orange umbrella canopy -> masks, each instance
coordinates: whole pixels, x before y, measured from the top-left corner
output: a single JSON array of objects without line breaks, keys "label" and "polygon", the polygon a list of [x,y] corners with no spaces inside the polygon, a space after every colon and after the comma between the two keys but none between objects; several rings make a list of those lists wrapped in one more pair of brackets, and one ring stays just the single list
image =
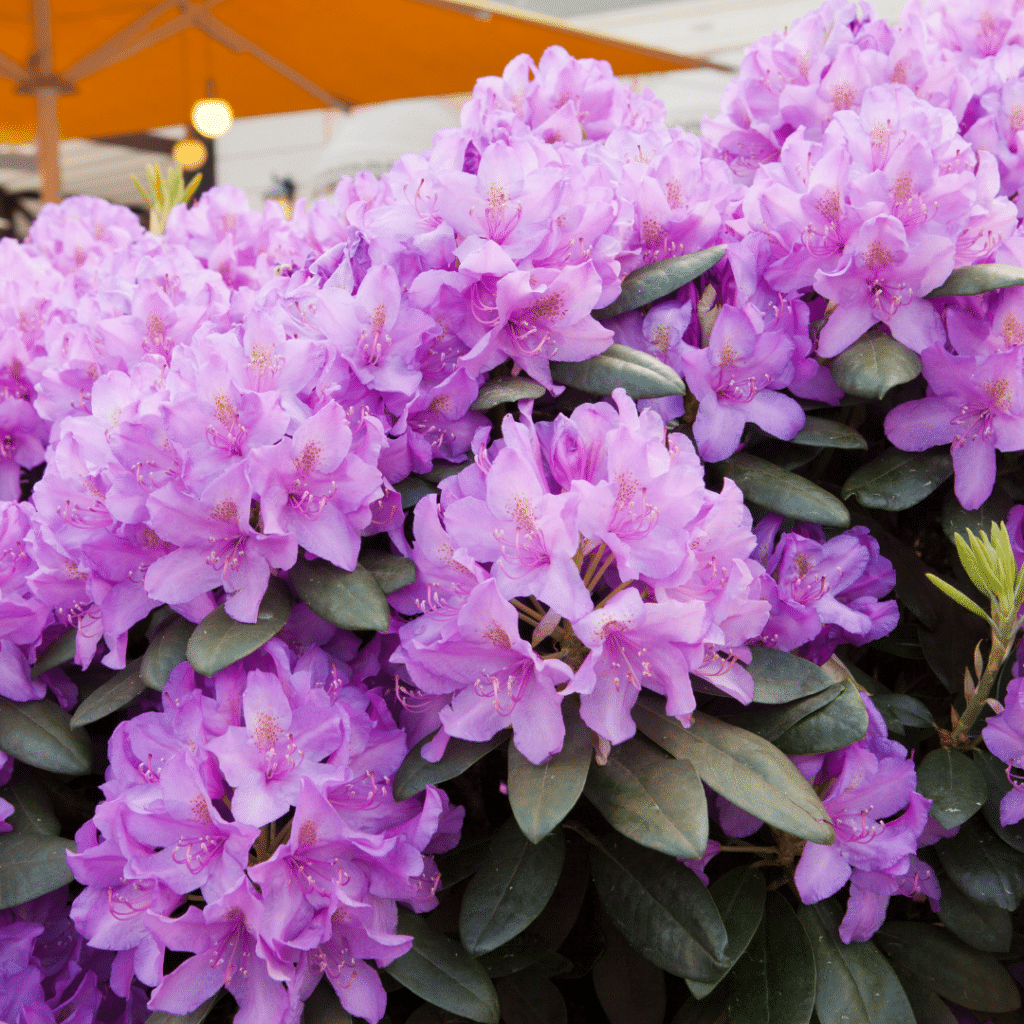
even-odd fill
[{"label": "orange umbrella canopy", "polygon": [[[618,74],[632,74],[707,65],[701,61],[578,31],[566,24],[481,0],[376,0],[372,3],[337,0],[6,0],[0,6],[0,79],[0,139],[32,138],[37,124],[36,93],[52,89],[59,98],[60,135],[94,137],[129,133],[186,121],[193,101],[214,92],[230,101],[237,116],[286,112],[320,106],[348,106],[406,97],[470,91],[478,76],[499,73],[510,58],[524,51],[538,58],[545,47],[560,43],[576,56],[608,59]],[[45,46],[48,26],[53,46]]]}]

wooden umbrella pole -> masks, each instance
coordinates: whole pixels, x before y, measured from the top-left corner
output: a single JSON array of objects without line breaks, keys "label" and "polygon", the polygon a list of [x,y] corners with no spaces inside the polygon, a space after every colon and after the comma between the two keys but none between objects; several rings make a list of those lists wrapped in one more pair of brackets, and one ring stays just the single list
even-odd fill
[{"label": "wooden umbrella pole", "polygon": [[31,88],[36,97],[37,117],[37,150],[41,180],[41,197],[43,201],[59,203],[63,197],[59,158],[59,142],[60,134],[58,110],[58,89],[53,76],[53,43],[49,0],[33,0],[33,15],[37,56],[36,80]]}]

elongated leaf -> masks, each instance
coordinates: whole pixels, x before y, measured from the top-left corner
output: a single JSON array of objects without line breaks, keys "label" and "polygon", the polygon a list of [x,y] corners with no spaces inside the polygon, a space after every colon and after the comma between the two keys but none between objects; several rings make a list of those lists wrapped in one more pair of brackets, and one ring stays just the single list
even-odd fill
[{"label": "elongated leaf", "polygon": [[989,497],[979,508],[972,510],[964,510],[956,498],[955,493],[951,493],[943,503],[941,518],[943,531],[950,543],[954,543],[954,537],[958,533],[966,537],[968,529],[976,535],[983,533],[989,535],[992,526],[1005,521],[1014,502],[1004,489],[997,484]]},{"label": "elongated leaf", "polygon": [[941,841],[936,848],[941,863],[952,880],[968,897],[981,904],[999,907],[1012,912],[1016,909],[1024,893],[1024,856],[1007,845],[976,816],[964,822],[956,836]]},{"label": "elongated leaf", "polygon": [[798,914],[811,942],[817,975],[815,1006],[821,1024],[915,1024],[913,1012],[892,968],[871,942],[843,944],[838,934],[838,924],[841,916],[833,901],[829,900],[800,908]]},{"label": "elongated leaf", "polygon": [[457,943],[433,930],[424,918],[400,907],[397,933],[413,936],[413,948],[384,969],[406,988],[430,1003],[483,1024],[498,1024],[500,1015],[498,997],[492,983],[479,963]]},{"label": "elongated leaf", "polygon": [[793,654],[766,647],[755,647],[751,649],[752,660],[747,668],[755,684],[753,702],[763,704],[783,704],[827,689],[834,684],[832,678],[814,663]]},{"label": "elongated leaf", "polygon": [[24,835],[53,836],[59,835],[60,825],[53,811],[50,797],[35,775],[27,771],[23,772],[19,771],[12,781],[0,790],[0,798],[7,800],[14,808],[12,815],[6,821],[11,825],[15,833]]},{"label": "elongated leaf", "polygon": [[139,673],[145,685],[158,691],[162,691],[175,667],[187,660],[188,645],[192,634],[198,629],[195,625],[180,616],[176,616],[165,625],[153,639],[142,658]]},{"label": "elongated leaf", "polygon": [[365,549],[360,555],[360,565],[371,573],[385,595],[392,593],[416,581],[416,565],[411,559],[395,554]]},{"label": "elongated leaf", "polygon": [[716,464],[716,470],[726,477],[734,480],[748,502],[753,502],[767,509],[796,519],[844,529],[850,525],[849,514],[842,502],[824,489],[802,477],[779,468],[767,461],[742,451]]},{"label": "elongated leaf", "polygon": [[504,977],[495,983],[499,997],[502,1020],[507,1024],[567,1024],[568,1012],[563,998],[557,987],[544,975],[529,969]]},{"label": "elongated leaf", "polygon": [[564,970],[572,967],[572,962],[558,954],[551,951],[546,943],[537,936],[528,931],[519,934],[498,948],[478,958],[478,961],[492,979],[508,976],[530,967],[544,974],[557,974]]},{"label": "elongated leaf", "polygon": [[221,605],[203,619],[196,627],[187,645],[187,658],[197,672],[205,676],[211,676],[255,651],[284,627],[291,609],[291,598],[287,588],[281,580],[271,577],[267,590],[261,602],[256,623],[241,623],[231,618]]},{"label": "elongated leaf", "polygon": [[438,489],[422,477],[415,475],[410,475],[395,485],[395,489],[401,495],[401,504],[403,511],[412,508],[425,496],[438,493]]},{"label": "elongated leaf", "polygon": [[699,999],[705,998],[728,973],[743,955],[760,926],[765,908],[766,884],[761,871],[751,867],[739,867],[730,871],[712,883],[709,890],[718,908],[728,935],[728,942],[724,956],[726,966],[721,969],[718,980],[714,984],[691,980],[687,984],[694,996]]},{"label": "elongated leaf", "polygon": [[862,435],[853,428],[839,422],[821,417],[806,416],[804,427],[791,439],[789,443],[807,447],[858,450],[865,450],[869,447]]},{"label": "elongated leaf", "polygon": [[16,702],[0,696],[0,749],[23,763],[48,771],[72,775],[85,775],[91,770],[92,750],[87,734],[81,729],[72,729],[69,715],[54,702],[47,699],[27,702]]},{"label": "elongated leaf", "polygon": [[1004,953],[1009,951],[1012,937],[1013,924],[1011,912],[1001,908],[977,903],[966,896],[955,884],[944,884],[941,889],[939,917],[948,930],[972,947],[991,953]]},{"label": "elongated leaf", "polygon": [[578,700],[571,697],[562,702],[566,721],[566,735],[562,750],[540,766],[535,765],[523,756],[513,743],[508,750],[508,794],[513,813],[524,835],[533,842],[539,842],[555,828],[575,805],[583,791],[592,760],[593,734],[578,715]]},{"label": "elongated leaf", "polygon": [[602,904],[614,924],[632,946],[650,962],[675,976],[709,982],[716,980],[723,963],[728,939],[725,927],[713,899],[693,872],[679,861],[640,846],[621,836],[611,836],[592,852],[592,874]]},{"label": "elongated leaf", "polygon": [[436,785],[456,777],[508,739],[509,730],[503,730],[487,741],[475,742],[454,738],[449,740],[444,754],[438,762],[430,762],[424,759],[419,751],[434,735],[427,737],[411,750],[396,773],[393,786],[395,800],[405,800],[423,791],[427,785]]},{"label": "elongated leaf", "polygon": [[739,960],[730,975],[728,1012],[730,1024],[808,1024],[814,1007],[816,987],[816,971],[810,939],[795,912],[781,896],[773,892],[768,897],[764,918],[744,956]]},{"label": "elongated leaf", "polygon": [[32,668],[31,678],[35,678],[48,670],[67,663],[73,659],[76,649],[77,629],[68,629],[45,649],[38,657]]},{"label": "elongated leaf", "polygon": [[564,362],[554,361],[550,364],[552,379],[557,383],[568,385],[589,394],[607,396],[621,386],[632,399],[667,397],[686,394],[685,384],[676,372],[654,356],[613,342],[605,352],[580,362]]},{"label": "elongated leaf", "polygon": [[868,716],[866,707],[853,681],[848,679],[844,685],[842,691],[836,699],[793,725],[774,742],[785,753],[791,755],[815,754],[836,750],[865,738],[868,726]]},{"label": "elongated leaf", "polygon": [[71,719],[72,728],[83,727],[101,719],[138,699],[148,688],[141,675],[141,659],[136,659],[106,682],[100,685],[80,703]]},{"label": "elongated leaf", "polygon": [[496,377],[485,382],[480,388],[477,399],[470,406],[470,410],[485,412],[501,404],[539,398],[546,394],[546,387],[526,376]]},{"label": "elongated leaf", "polygon": [[610,1024],[663,1024],[667,998],[664,972],[644,958],[629,945],[610,921],[605,918],[600,922],[607,941],[606,952],[594,966],[592,976],[595,991],[602,1008]]},{"label": "elongated leaf", "polygon": [[1015,1010],[1021,1006],[1019,989],[1013,979],[994,957],[969,946],[943,929],[920,922],[888,921],[876,933],[875,942],[894,962],[942,997],[973,1010],[997,1013]]},{"label": "elongated leaf", "polygon": [[1003,264],[982,264],[955,268],[945,282],[926,296],[928,298],[963,295],[973,295],[1008,287],[1024,285],[1024,270],[1019,267]]},{"label": "elongated leaf", "polygon": [[304,1003],[302,1011],[301,1024],[352,1024],[352,1017],[343,1007],[336,992],[325,976]]},{"label": "elongated leaf", "polygon": [[911,1006],[918,1024],[957,1024],[957,1019],[944,1001],[936,994],[924,986],[913,976],[900,969],[898,964],[893,964],[895,971]]},{"label": "elongated leaf", "polygon": [[843,683],[833,683],[829,688],[800,699],[783,704],[764,706],[753,705],[729,718],[731,724],[746,729],[767,740],[774,743],[790,728],[813,713],[826,707],[836,700],[844,691]]},{"label": "elongated leaf", "polygon": [[155,1011],[147,1017],[145,1024],[202,1024],[224,993],[222,989],[188,1014],[181,1015],[173,1014],[162,1011]]},{"label": "elongated leaf", "polygon": [[947,749],[939,749],[931,752],[924,758],[917,770],[917,791],[933,801],[929,813],[945,828],[953,828],[961,824],[976,813],[986,802],[988,795],[988,785],[983,772],[971,759],[961,752]]},{"label": "elongated leaf", "polygon": [[900,511],[910,508],[924,500],[953,474],[952,457],[947,449],[919,452],[905,452],[895,448],[891,448],[853,473],[844,484],[841,494],[845,500],[854,495],[863,507]]},{"label": "elongated leaf", "polygon": [[299,596],[315,613],[340,629],[385,631],[390,621],[390,611],[385,594],[371,572],[359,565],[351,572],[341,569],[322,559],[308,560],[301,556],[289,572],[289,580]]},{"label": "elongated leaf", "polygon": [[789,759],[773,745],[749,732],[697,712],[689,729],[665,713],[663,701],[643,693],[634,709],[634,718],[643,733],[674,756],[688,759],[704,782],[732,802],[782,831],[824,845],[834,842],[835,834],[828,815],[818,796]]},{"label": "elongated leaf", "polygon": [[695,859],[702,856],[707,845],[709,827],[706,801],[701,779],[688,761],[667,756],[640,736],[611,748],[605,765],[592,767],[585,792],[588,798],[616,830],[643,846],[680,858]]},{"label": "elongated leaf", "polygon": [[695,253],[670,258],[645,265],[632,272],[624,279],[620,296],[610,305],[592,313],[596,319],[603,320],[645,306],[669,295],[698,277],[721,261],[727,250],[726,245],[718,245]]},{"label": "elongated leaf", "polygon": [[881,400],[894,386],[913,380],[921,374],[922,362],[919,355],[901,344],[887,333],[872,330],[836,357],[830,365],[833,378],[840,388],[849,395],[867,399]]},{"label": "elongated leaf", "polygon": [[470,881],[462,900],[459,925],[463,945],[472,953],[481,954],[494,950],[522,931],[538,917],[553,893],[561,872],[565,855],[565,841],[561,832],[554,832],[536,844],[523,835],[514,818],[510,818],[494,836],[487,854]]},{"label": "elongated leaf", "polygon": [[65,854],[67,850],[75,851],[75,844],[71,841],[57,836],[24,834],[12,832],[0,834],[0,910],[12,907],[52,891],[70,883],[74,878],[67,866]]},{"label": "elongated leaf", "polygon": [[885,720],[890,734],[903,735],[904,728],[933,728],[933,723],[931,713],[923,702],[916,698],[903,694],[890,694],[880,693],[872,696],[872,701]]}]

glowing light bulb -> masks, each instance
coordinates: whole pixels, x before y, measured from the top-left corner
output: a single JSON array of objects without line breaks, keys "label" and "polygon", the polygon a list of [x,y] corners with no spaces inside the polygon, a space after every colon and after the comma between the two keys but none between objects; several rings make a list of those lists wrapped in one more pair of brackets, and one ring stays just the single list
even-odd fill
[{"label": "glowing light bulb", "polygon": [[191,111],[191,122],[196,131],[207,138],[214,139],[221,137],[231,128],[234,118],[233,109],[227,100],[215,97],[201,99],[195,102]]},{"label": "glowing light bulb", "polygon": [[197,170],[205,164],[208,156],[207,146],[199,139],[189,137],[176,141],[170,155],[181,165],[183,169],[190,172]]}]

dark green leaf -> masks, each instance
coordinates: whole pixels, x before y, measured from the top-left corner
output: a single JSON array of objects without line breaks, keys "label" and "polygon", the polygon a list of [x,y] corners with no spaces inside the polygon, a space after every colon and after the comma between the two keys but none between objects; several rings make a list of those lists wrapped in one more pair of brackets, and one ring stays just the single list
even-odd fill
[{"label": "dark green leaf", "polygon": [[213,1008],[223,995],[222,989],[188,1014],[178,1015],[160,1011],[153,1012],[147,1018],[145,1024],[202,1024],[206,1019]]},{"label": "dark green leaf", "polygon": [[549,973],[557,973],[564,969],[571,967],[571,961],[551,951],[544,941],[530,932],[522,932],[496,949],[478,958],[478,961],[492,979],[503,977],[531,967],[544,973],[548,973],[547,967],[553,966],[554,970]]},{"label": "dark green leaf", "polygon": [[241,623],[230,617],[222,605],[209,614],[196,626],[187,646],[187,658],[197,672],[205,676],[211,676],[228,666],[252,653],[280,631],[286,623],[291,607],[291,598],[287,588],[281,580],[271,577],[265,594],[260,604],[256,623]]},{"label": "dark green leaf", "polygon": [[792,756],[821,753],[835,750],[861,740],[866,734],[868,726],[868,716],[866,707],[854,683],[850,680],[846,680],[841,694],[831,703],[807,716],[791,727],[775,741],[780,750]]},{"label": "dark green leaf", "polygon": [[328,622],[342,629],[385,631],[390,623],[390,609],[384,592],[372,573],[359,564],[351,573],[339,568],[323,559],[307,560],[301,555],[289,573],[289,580],[299,596],[315,613]]},{"label": "dark green leaf", "polygon": [[919,355],[898,342],[889,334],[872,330],[832,360],[831,367],[832,376],[840,388],[849,395],[867,399],[881,400],[891,388],[915,379],[921,374],[922,363]]},{"label": "dark green leaf", "polygon": [[[428,1004],[423,1004],[407,1018],[405,1024],[462,1024],[468,1019]],[[386,1016],[379,1024],[389,1024]]]},{"label": "dark green leaf", "polygon": [[664,702],[644,693],[633,710],[639,730],[676,757],[688,759],[705,783],[732,802],[781,830],[816,843],[830,845],[836,838],[829,817],[817,795],[789,758],[771,744],[749,732],[695,711],[692,725],[688,729],[664,712]]},{"label": "dark green leaf", "polygon": [[450,888],[474,874],[486,853],[490,842],[489,837],[466,841],[465,837],[455,848],[434,858],[442,879],[442,889]]},{"label": "dark green leaf", "polygon": [[430,1003],[483,1024],[499,1024],[499,1006],[497,994],[485,971],[474,958],[457,943],[433,930],[424,918],[400,907],[397,933],[413,936],[413,948],[384,969],[406,988]]},{"label": "dark green leaf", "polygon": [[931,713],[923,702],[916,698],[902,694],[882,694],[873,695],[872,701],[885,720],[890,732],[902,733],[904,728],[933,728],[933,723]]},{"label": "dark green leaf", "polygon": [[915,1024],[913,1012],[892,968],[871,942],[843,944],[838,934],[838,924],[841,916],[832,900],[800,907],[799,917],[811,942],[817,975],[815,1008],[821,1024]]},{"label": "dark green leaf", "polygon": [[73,877],[67,865],[65,854],[67,850],[75,851],[75,843],[58,836],[11,833],[0,834],[0,910],[7,909],[50,892],[70,883]]},{"label": "dark green leaf", "polygon": [[676,372],[654,356],[613,342],[605,352],[580,362],[550,362],[552,381],[573,387],[589,394],[607,396],[621,386],[632,399],[667,397],[686,394],[685,384]]},{"label": "dark green leaf", "polygon": [[986,750],[979,750],[975,752],[975,763],[981,767],[988,783],[989,795],[983,811],[984,818],[992,830],[1009,846],[1020,853],[1024,853],[1024,821],[1008,826],[1002,826],[1000,820],[1000,804],[1003,797],[1013,788],[1007,777],[1004,764]]},{"label": "dark green leaf", "polygon": [[24,763],[48,771],[72,775],[84,775],[90,773],[92,762],[92,749],[88,736],[83,729],[72,729],[69,715],[54,702],[47,699],[36,701],[16,702],[0,696],[0,749]]},{"label": "dark green leaf", "polygon": [[734,967],[730,977],[728,1011],[730,1024],[808,1024],[814,1007],[816,986],[816,970],[811,944],[803,925],[789,904],[775,892],[768,896],[765,918],[745,954]]},{"label": "dark green leaf", "polygon": [[726,1012],[726,986],[719,986],[709,996],[702,1000],[690,999],[680,1008],[672,1018],[671,1024],[717,1024]]},{"label": "dark green leaf", "polygon": [[806,659],[793,654],[766,647],[752,647],[751,651],[752,659],[747,668],[755,683],[753,703],[768,704],[783,704],[825,690],[834,684],[833,679],[820,667]]},{"label": "dark green leaf", "polygon": [[684,285],[690,283],[717,264],[725,255],[728,248],[724,245],[718,245],[698,252],[662,260],[648,264],[633,271],[624,279],[620,296],[608,306],[593,312],[595,319],[603,320],[650,304],[676,291]]},{"label": "dark green leaf", "polygon": [[485,382],[480,388],[477,399],[470,406],[470,410],[485,412],[501,404],[539,398],[546,394],[546,387],[526,376],[496,377]]},{"label": "dark green leaf", "polygon": [[936,587],[931,586],[942,602],[938,611],[934,627],[930,629],[920,626],[918,630],[918,639],[928,664],[942,685],[951,693],[962,692],[964,667],[972,664],[976,645],[988,632],[984,622],[942,594]]},{"label": "dark green leaf", "polygon": [[944,1001],[936,994],[924,986],[914,977],[901,970],[898,964],[894,964],[894,968],[914,1013],[917,1024],[957,1024],[957,1019]]},{"label": "dark green leaf", "polygon": [[1020,1007],[1020,993],[1013,979],[994,957],[969,946],[943,929],[922,922],[886,921],[875,935],[875,942],[899,966],[942,997],[970,1009],[989,1012],[1007,1012]]},{"label": "dark green leaf", "polygon": [[616,830],[642,845],[669,855],[686,859],[695,859],[702,856],[707,845],[709,827],[705,794],[700,778],[688,761],[668,756],[640,736],[612,747],[605,765],[592,766],[585,791],[588,798]]},{"label": "dark green leaf", "polygon": [[566,837],[566,854],[564,866],[553,895],[543,911],[528,930],[543,940],[550,949],[558,949],[562,947],[579,919],[590,884],[590,846],[574,832],[567,832]]},{"label": "dark green leaf", "polygon": [[487,854],[471,879],[462,900],[459,925],[463,945],[473,954],[483,954],[495,949],[522,931],[537,918],[551,897],[562,869],[565,852],[565,839],[560,830],[534,844],[523,835],[514,818],[510,818],[494,836]]},{"label": "dark green leaf", "polygon": [[426,471],[422,478],[435,485],[452,476],[456,475],[468,466],[470,462],[464,461],[461,463],[454,463],[443,460],[437,460],[433,462],[430,470]]},{"label": "dark green leaf", "polygon": [[892,447],[853,473],[844,484],[842,494],[844,500],[854,496],[864,507],[900,511],[913,507],[930,495],[953,474],[952,459],[948,449],[935,449],[924,452],[906,452]]},{"label": "dark green leaf", "polygon": [[806,416],[804,427],[791,439],[789,443],[808,447],[865,450],[868,446],[866,441],[859,432],[843,423],[820,417]]},{"label": "dark green leaf", "polygon": [[693,872],[679,861],[635,844],[621,836],[611,835],[592,852],[592,873],[601,903],[616,927],[637,951],[653,964],[675,976],[711,982],[717,978],[725,955],[728,937],[714,900]]},{"label": "dark green leaf", "polygon": [[956,885],[975,902],[1014,911],[1024,895],[1024,856],[1004,843],[976,816],[963,824],[955,837],[943,840],[937,845],[936,850],[943,867]]},{"label": "dark green leaf", "polygon": [[325,976],[306,1000],[302,1010],[301,1024],[352,1024],[352,1017],[342,1006],[336,992]]},{"label": "dark green leaf", "polygon": [[142,658],[129,663],[127,667],[99,686],[78,705],[71,719],[72,728],[83,727],[97,721],[137,700],[147,688],[140,671]]},{"label": "dark green leaf", "polygon": [[1024,285],[1024,270],[1013,265],[997,264],[978,264],[954,269],[943,284],[928,294],[925,298],[979,294],[1002,288]]},{"label": "dark green leaf", "polygon": [[844,693],[843,683],[834,683],[828,688],[800,699],[786,703],[766,706],[755,704],[729,717],[730,724],[746,729],[767,740],[774,743],[789,729],[810,715],[828,706]]},{"label": "dark green leaf", "polygon": [[499,997],[502,1020],[507,1024],[566,1024],[568,1017],[566,1005],[557,987],[545,976],[530,969],[504,977],[495,983]]},{"label": "dark green leaf", "polygon": [[993,953],[1009,952],[1013,929],[1012,916],[1006,909],[977,903],[968,897],[953,883],[942,884],[939,917],[950,931],[974,948]]},{"label": "dark green leaf", "polygon": [[748,502],[753,502],[768,510],[796,519],[844,529],[850,525],[849,513],[841,501],[824,489],[802,477],[779,468],[770,462],[741,451],[715,466],[716,470],[725,477],[733,479]]},{"label": "dark green leaf", "polygon": [[425,496],[438,493],[437,488],[420,476],[410,475],[395,485],[395,489],[401,495],[401,505],[404,510],[412,508]]},{"label": "dark green leaf", "polygon": [[595,991],[599,1002],[610,1024],[663,1024],[667,1001],[664,972],[649,962],[632,948],[606,917],[601,923],[607,942],[606,951],[594,966],[592,976]]},{"label": "dark green leaf", "polygon": [[728,942],[724,957],[726,966],[721,969],[717,983],[708,983],[692,980],[687,983],[694,996],[699,999],[706,997],[729,972],[746,950],[761,924],[765,906],[766,886],[763,874],[755,868],[747,866],[733,869],[712,883],[709,890],[718,908],[728,935]]},{"label": "dark green leaf", "polygon": [[35,679],[44,672],[64,664],[72,660],[75,654],[77,635],[77,629],[68,629],[45,649],[38,657],[32,668],[31,678]]},{"label": "dark green leaf", "polygon": [[508,740],[509,730],[503,730],[487,741],[475,742],[454,738],[449,740],[444,754],[438,762],[425,761],[420,752],[423,746],[433,738],[433,734],[418,743],[406,757],[395,776],[393,790],[395,799],[401,801],[409,798],[423,791],[427,785],[436,785],[458,776],[488,753]]},{"label": "dark green leaf", "polygon": [[158,691],[162,691],[174,668],[187,660],[187,651],[191,636],[197,630],[197,626],[180,616],[174,616],[154,637],[142,658],[139,673],[146,686]]},{"label": "dark green leaf", "polygon": [[969,757],[958,751],[947,749],[938,749],[930,752],[920,764],[917,770],[917,791],[933,801],[929,814],[945,828],[950,829],[962,824],[983,806],[988,796],[988,786],[983,771]]},{"label": "dark green leaf", "polygon": [[534,765],[512,744],[508,751],[508,794],[512,810],[522,832],[533,842],[539,842],[555,828],[575,805],[583,791],[592,759],[593,733],[579,717],[578,698],[568,697],[563,703],[566,728],[565,740],[562,749],[541,766]]},{"label": "dark green leaf", "polygon": [[395,554],[373,550],[363,550],[360,555],[359,564],[371,573],[385,595],[392,593],[415,582],[416,576],[415,564],[411,559]]},{"label": "dark green leaf", "polygon": [[60,832],[60,825],[53,811],[50,797],[35,775],[27,771],[23,772],[19,771],[8,785],[0,789],[0,798],[7,800],[14,808],[13,814],[6,820],[18,835],[58,836]]},{"label": "dark green leaf", "polygon": [[958,533],[966,537],[968,529],[978,536],[983,532],[988,535],[993,525],[1006,521],[1009,511],[1015,502],[998,483],[980,508],[973,510],[964,510],[956,498],[955,493],[951,493],[943,503],[941,520],[943,531],[950,543],[954,543],[954,535]]}]

